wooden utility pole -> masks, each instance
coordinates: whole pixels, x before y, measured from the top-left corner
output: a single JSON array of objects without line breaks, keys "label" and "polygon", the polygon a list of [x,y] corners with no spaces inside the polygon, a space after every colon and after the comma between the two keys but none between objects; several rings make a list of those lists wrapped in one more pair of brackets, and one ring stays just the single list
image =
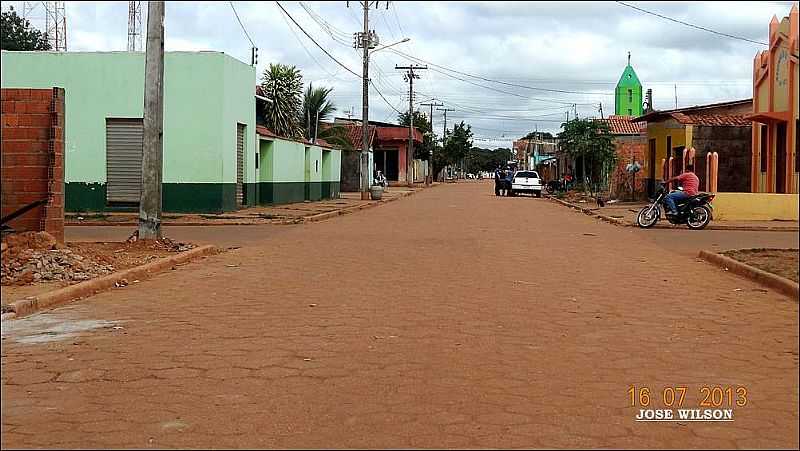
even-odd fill
[{"label": "wooden utility pole", "polygon": [[164,3],[160,1],[148,1],[148,9],[145,66],[143,130],[142,175],[138,233],[138,239],[150,240],[159,239],[161,235],[163,132],[163,89],[164,67]]},{"label": "wooden utility pole", "polygon": [[406,66],[396,66],[395,69],[404,70],[408,70],[403,78],[409,82],[409,136],[406,160],[407,166],[406,175],[407,183],[409,187],[413,186],[414,180],[413,172],[414,170],[414,149],[413,130],[414,126],[413,121],[414,117],[413,112],[413,80],[421,77],[419,75],[414,73],[414,70],[423,70],[427,69],[427,66],[412,65]]}]

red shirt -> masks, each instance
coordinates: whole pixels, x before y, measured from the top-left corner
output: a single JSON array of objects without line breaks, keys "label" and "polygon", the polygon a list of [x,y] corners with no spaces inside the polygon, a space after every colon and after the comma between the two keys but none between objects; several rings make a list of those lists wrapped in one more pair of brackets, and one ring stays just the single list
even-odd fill
[{"label": "red shirt", "polygon": [[698,195],[699,183],[699,179],[694,173],[690,172],[684,172],[677,177],[676,180],[679,181],[685,193],[690,196]]}]

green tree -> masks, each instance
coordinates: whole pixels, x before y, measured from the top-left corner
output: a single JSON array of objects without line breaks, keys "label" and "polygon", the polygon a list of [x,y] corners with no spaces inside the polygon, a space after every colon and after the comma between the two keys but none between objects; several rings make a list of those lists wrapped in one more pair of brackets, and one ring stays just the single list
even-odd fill
[{"label": "green tree", "polygon": [[[428,160],[436,148],[436,136],[432,131],[430,123],[424,114],[418,111],[413,111],[413,121],[414,127],[418,129],[423,135],[423,141],[421,145],[416,145],[414,148],[414,155],[415,159]],[[408,127],[409,123],[409,115],[406,111],[398,115],[398,123],[403,126]]]},{"label": "green tree", "polygon": [[277,135],[289,138],[300,138],[303,134],[303,129],[300,121],[303,107],[302,75],[296,67],[282,64],[270,64],[263,73],[261,85],[265,96],[270,101],[265,104],[262,112],[266,125]]},{"label": "green tree", "polygon": [[512,159],[512,150],[507,148],[487,149],[474,147],[468,151],[465,160],[465,169],[470,173],[475,173],[483,171],[491,172],[499,166],[502,167],[506,165],[508,161]]},{"label": "green tree", "polygon": [[303,103],[303,110],[300,120],[307,139],[313,139],[319,122],[322,122],[330,118],[336,110],[336,105],[328,98],[334,88],[319,87],[315,89],[310,82],[305,92]]},{"label": "green tree", "polygon": [[2,13],[0,28],[0,49],[14,51],[25,51],[50,50],[51,46],[47,41],[45,33],[32,27],[28,21],[17,15],[13,7],[9,7],[9,11]]},{"label": "green tree", "polygon": [[606,180],[606,173],[613,164],[616,158],[615,148],[612,135],[606,122],[592,119],[574,119],[562,124],[562,130],[559,134],[561,146],[570,156],[581,161],[582,177],[589,179],[590,188],[594,191],[600,182]]},{"label": "green tree", "polygon": [[533,131],[526,135],[523,139],[535,139],[533,138],[542,139],[551,139],[555,137],[549,132],[537,132]]},{"label": "green tree", "polygon": [[462,121],[453,127],[453,131],[446,136],[444,147],[440,151],[435,154],[433,163],[434,173],[438,174],[445,166],[454,165],[462,161],[473,146],[471,127]]}]

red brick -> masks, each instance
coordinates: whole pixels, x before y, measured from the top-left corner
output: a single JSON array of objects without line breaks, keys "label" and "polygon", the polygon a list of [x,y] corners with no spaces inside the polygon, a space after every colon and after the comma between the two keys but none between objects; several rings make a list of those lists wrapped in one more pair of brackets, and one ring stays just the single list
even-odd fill
[{"label": "red brick", "polygon": [[[16,154],[18,153],[8,153],[4,152],[2,158],[2,163],[4,167],[17,166],[47,166],[50,158],[44,153],[35,153],[31,152]],[[23,142],[24,143],[13,143],[16,144],[28,144]]]},{"label": "red brick", "polygon": [[7,113],[2,115],[2,128],[11,127],[17,127],[19,123],[19,115],[15,113]]},{"label": "red brick", "polygon": [[16,111],[16,102],[15,102],[11,100],[2,100],[2,101],[1,103],[0,101],[2,114],[11,113],[15,113]]},{"label": "red brick", "polygon": [[31,90],[30,94],[30,98],[36,100],[45,100],[50,101],[52,97],[52,89],[38,89],[36,90]]},{"label": "red brick", "polygon": [[2,90],[2,100],[25,100],[30,98],[30,89],[10,88],[6,88]]},{"label": "red brick", "polygon": [[47,180],[48,176],[48,172],[47,167],[41,166],[26,166],[22,167],[17,167],[13,172],[13,178],[20,180]]},{"label": "red brick", "polygon": [[3,129],[2,137],[3,141],[14,140],[27,140],[27,129],[17,128],[9,128],[4,130]]},{"label": "red brick", "polygon": [[24,114],[19,117],[19,125],[22,127],[49,127],[51,122],[50,114]]},{"label": "red brick", "polygon": [[28,101],[26,102],[18,102],[16,106],[17,112],[28,113],[50,113],[50,103],[45,101]]}]

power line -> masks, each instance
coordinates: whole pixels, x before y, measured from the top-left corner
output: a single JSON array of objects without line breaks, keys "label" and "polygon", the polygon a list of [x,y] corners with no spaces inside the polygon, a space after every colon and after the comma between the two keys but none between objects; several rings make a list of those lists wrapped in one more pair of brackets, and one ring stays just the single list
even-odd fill
[{"label": "power line", "polygon": [[409,55],[395,49],[393,49],[394,53],[398,54],[407,58],[411,58],[430,65],[452,72],[462,75],[481,80],[494,83],[515,87],[532,90],[560,93],[590,95],[606,95],[613,96],[615,93],[593,92],[577,91],[543,88],[524,85],[506,82],[477,75],[467,73],[426,61],[420,58]]},{"label": "power line", "polygon": [[238,22],[245,35],[253,47],[257,47],[256,46],[246,29],[241,20],[234,6],[232,1],[228,2],[233,11]]},{"label": "power line", "polygon": [[700,26],[685,22],[643,9],[620,1],[615,1],[617,3],[630,8],[667,20],[704,31],[723,36],[769,47],[768,43],[753,40],[717,31]]},{"label": "power line", "polygon": [[275,3],[283,12],[304,34],[321,50],[331,59],[337,63],[340,66],[349,72],[357,77],[361,78],[361,76],[346,66],[337,59],[332,55],[324,48],[304,29],[297,22],[280,3],[279,1],[275,1]]}]

